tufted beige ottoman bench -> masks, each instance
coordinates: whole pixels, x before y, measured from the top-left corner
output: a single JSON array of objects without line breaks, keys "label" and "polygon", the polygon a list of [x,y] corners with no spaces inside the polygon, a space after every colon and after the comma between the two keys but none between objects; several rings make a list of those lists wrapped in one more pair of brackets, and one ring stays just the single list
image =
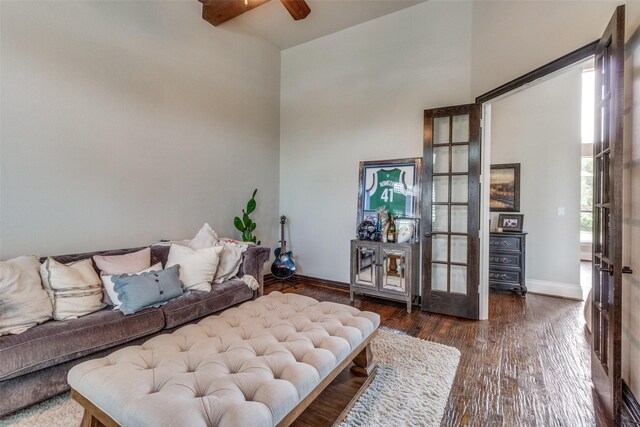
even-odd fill
[{"label": "tufted beige ottoman bench", "polygon": [[380,321],[379,315],[349,306],[330,302],[319,302],[304,295],[272,293],[179,329],[171,334],[159,335],[139,346],[126,347],[106,357],[85,362],[74,367],[67,375],[73,396],[85,409],[82,426],[174,426],[179,427],[230,426],[234,427],[288,425],[295,420],[320,392],[353,360],[352,373],[372,378],[376,367],[371,362],[369,343],[377,332]]}]

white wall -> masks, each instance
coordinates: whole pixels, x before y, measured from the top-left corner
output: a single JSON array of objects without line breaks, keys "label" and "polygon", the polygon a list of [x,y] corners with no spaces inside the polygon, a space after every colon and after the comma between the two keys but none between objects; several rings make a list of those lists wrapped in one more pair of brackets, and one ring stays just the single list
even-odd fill
[{"label": "white wall", "polygon": [[[492,103],[491,124],[491,164],[520,163],[520,213],[524,214],[524,231],[528,232],[526,273],[527,285],[531,292],[549,293],[578,298],[583,297],[580,285],[580,172],[581,150],[581,66],[577,66],[536,85]],[[492,213],[492,225],[497,225],[498,213]],[[558,216],[558,208],[564,209],[564,216]]]},{"label": "white wall", "polygon": [[0,176],[1,256],[5,258],[25,253],[55,254],[143,245],[162,238],[177,239],[193,236],[205,220],[226,236],[233,233],[232,219],[246,203],[254,187],[258,187],[257,234],[268,247],[276,244],[278,205],[280,52],[268,43],[211,26],[201,18],[201,5],[197,2],[1,2],[1,151]]},{"label": "white wall", "polygon": [[428,2],[404,10],[284,51],[282,55],[281,134],[281,211],[290,217],[290,242],[301,274],[345,282],[349,280],[349,240],[355,237],[359,162],[365,160],[417,157],[422,155],[423,112],[425,108],[466,102],[470,97],[470,4],[463,2]]},{"label": "white wall", "polygon": [[474,97],[478,96],[600,38],[615,8],[623,2],[617,0],[583,1],[568,0],[558,1],[529,1],[519,0],[505,1],[473,1],[472,75],[471,88]]}]

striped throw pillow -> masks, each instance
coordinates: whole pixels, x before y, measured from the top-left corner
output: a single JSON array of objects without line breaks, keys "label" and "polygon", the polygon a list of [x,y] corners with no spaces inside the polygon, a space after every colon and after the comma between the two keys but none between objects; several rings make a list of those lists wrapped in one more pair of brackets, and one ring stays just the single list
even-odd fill
[{"label": "striped throw pillow", "polygon": [[91,258],[67,264],[63,264],[50,257],[41,266],[40,271],[43,285],[49,294],[53,305],[53,318],[57,320],[74,319],[102,309],[106,305],[102,302],[103,294],[101,281],[93,267]]}]

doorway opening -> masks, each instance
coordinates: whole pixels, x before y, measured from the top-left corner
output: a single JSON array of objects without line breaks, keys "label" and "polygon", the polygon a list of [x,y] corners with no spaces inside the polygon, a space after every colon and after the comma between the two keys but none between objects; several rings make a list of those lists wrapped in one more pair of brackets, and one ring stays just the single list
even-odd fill
[{"label": "doorway opening", "polygon": [[[490,242],[504,238],[509,232],[500,221],[504,222],[504,218],[521,215],[522,231],[526,234],[517,245],[523,246],[518,254],[510,249],[502,254],[497,247],[488,247],[489,257],[482,265],[488,269],[490,289],[505,290],[525,290],[532,293],[582,300],[586,294],[582,287],[581,241],[590,238],[591,197],[583,200],[582,184],[586,184],[584,194],[588,194],[590,181],[583,174],[583,150],[588,150],[588,145],[583,143],[583,129],[593,124],[593,108],[590,123],[584,119],[585,104],[593,103],[593,56],[569,65],[485,103],[485,127],[482,132],[486,143],[484,176],[495,182],[503,167],[517,165],[511,196],[516,200],[507,207],[489,200]],[[590,98],[585,96],[585,82],[591,77]],[[492,199],[490,182],[487,198]],[[509,239],[514,240],[517,233],[511,233]],[[517,280],[521,280],[520,288],[516,288]],[[591,148],[594,134],[591,130]]]}]

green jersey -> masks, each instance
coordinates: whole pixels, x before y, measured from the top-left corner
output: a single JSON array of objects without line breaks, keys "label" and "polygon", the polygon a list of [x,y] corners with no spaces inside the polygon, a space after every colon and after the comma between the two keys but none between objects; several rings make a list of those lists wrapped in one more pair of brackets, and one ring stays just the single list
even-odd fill
[{"label": "green jersey", "polygon": [[405,173],[396,167],[395,169],[387,170],[381,169],[374,174],[374,182],[371,188],[367,189],[368,210],[375,210],[381,207],[386,207],[387,211],[397,216],[404,216],[406,212],[407,192],[407,187],[404,181]]}]

